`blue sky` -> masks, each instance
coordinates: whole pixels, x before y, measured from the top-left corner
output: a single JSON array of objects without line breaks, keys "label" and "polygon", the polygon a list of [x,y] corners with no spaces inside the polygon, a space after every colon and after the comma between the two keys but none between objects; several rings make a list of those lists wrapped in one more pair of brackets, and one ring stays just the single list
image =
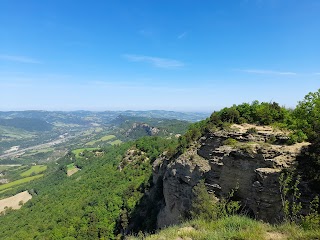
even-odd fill
[{"label": "blue sky", "polygon": [[32,109],[55,110],[123,110],[127,109],[140,110],[156,109],[190,111],[212,111],[235,103],[250,102],[256,99],[260,101],[276,101],[288,107],[292,107],[310,91],[315,91],[319,88],[320,72],[320,0],[201,0],[105,0],[101,1],[69,0],[0,0],[0,110],[19,110]]}]

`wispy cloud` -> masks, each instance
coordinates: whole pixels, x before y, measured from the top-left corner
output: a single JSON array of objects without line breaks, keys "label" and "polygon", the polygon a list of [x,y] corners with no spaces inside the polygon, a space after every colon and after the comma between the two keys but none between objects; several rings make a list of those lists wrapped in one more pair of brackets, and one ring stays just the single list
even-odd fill
[{"label": "wispy cloud", "polygon": [[255,74],[272,75],[297,75],[297,73],[296,72],[282,71],[269,70],[255,69],[237,69],[237,71],[239,71],[247,73]]},{"label": "wispy cloud", "polygon": [[137,32],[144,37],[150,37],[154,34],[153,33],[151,30],[147,29],[142,29]]},{"label": "wispy cloud", "polygon": [[0,60],[16,62],[23,63],[29,63],[36,64],[41,63],[41,62],[35,59],[29,57],[23,56],[12,55],[0,54]]},{"label": "wispy cloud", "polygon": [[184,32],[177,36],[179,37],[176,38],[181,39],[187,36],[187,32],[186,31]]},{"label": "wispy cloud", "polygon": [[312,75],[320,75],[320,72],[317,72]]},{"label": "wispy cloud", "polygon": [[154,66],[154,67],[163,68],[168,68],[168,69],[184,67],[182,66],[186,65],[182,62],[177,60],[172,59],[155,57],[142,55],[124,54],[126,55],[122,55],[129,61],[134,62],[143,62],[148,63]]}]

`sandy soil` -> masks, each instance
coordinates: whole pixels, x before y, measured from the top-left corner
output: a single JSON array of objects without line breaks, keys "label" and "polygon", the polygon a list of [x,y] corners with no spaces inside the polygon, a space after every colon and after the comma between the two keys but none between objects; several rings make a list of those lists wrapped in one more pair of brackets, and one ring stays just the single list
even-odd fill
[{"label": "sandy soil", "polygon": [[252,124],[248,124],[246,123],[244,124],[233,124],[232,123],[231,128],[237,129],[240,133],[244,133],[248,131],[247,130],[251,128],[255,128],[259,133],[270,133],[274,134],[289,133],[289,131],[283,131],[276,129],[275,129],[270,126],[260,126]]},{"label": "sandy soil", "polygon": [[266,235],[266,240],[283,240],[287,239],[287,236],[285,234],[277,232],[267,232]]},{"label": "sandy soil", "polygon": [[67,172],[67,176],[71,176],[72,175],[81,169],[77,168],[73,168],[75,169],[69,170]]},{"label": "sandy soil", "polygon": [[14,209],[20,209],[21,207],[21,205],[19,205],[19,202],[22,201],[24,205],[24,203],[25,203],[32,198],[32,194],[31,196],[28,191],[25,191],[10,197],[3,199],[0,200],[0,212],[2,212],[3,211],[5,207],[11,207]]}]

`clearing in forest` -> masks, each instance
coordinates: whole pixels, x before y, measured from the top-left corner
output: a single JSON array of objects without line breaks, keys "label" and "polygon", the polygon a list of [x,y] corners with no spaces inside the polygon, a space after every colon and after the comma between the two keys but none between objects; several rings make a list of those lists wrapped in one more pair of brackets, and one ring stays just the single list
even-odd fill
[{"label": "clearing in forest", "polygon": [[44,172],[47,168],[47,166],[43,165],[35,165],[37,166],[33,166],[28,170],[20,174],[20,176],[24,177],[28,177],[29,176],[38,174]]},{"label": "clearing in forest", "polygon": [[117,136],[113,135],[107,135],[105,136],[104,136],[97,140],[91,141],[85,144],[85,145],[90,146],[91,146],[97,143],[102,142],[106,142],[110,140],[115,138]]},{"label": "clearing in forest", "polygon": [[1,190],[13,187],[14,186],[19,185],[24,183],[29,182],[35,179],[39,178],[43,176],[43,174],[39,174],[39,175],[23,178],[12,182],[1,185],[0,186],[0,190]]},{"label": "clearing in forest", "polygon": [[78,171],[81,170],[75,166],[73,162],[72,164],[67,165],[67,176],[71,176],[72,175]]},{"label": "clearing in forest", "polygon": [[25,191],[10,197],[3,199],[0,200],[0,213],[5,210],[5,206],[6,207],[14,209],[20,209],[22,205],[32,198],[32,195],[27,191]]}]

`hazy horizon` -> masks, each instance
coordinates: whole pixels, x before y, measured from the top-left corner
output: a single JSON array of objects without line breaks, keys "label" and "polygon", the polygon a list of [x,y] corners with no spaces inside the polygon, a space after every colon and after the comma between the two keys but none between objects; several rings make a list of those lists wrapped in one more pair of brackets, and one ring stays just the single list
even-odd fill
[{"label": "hazy horizon", "polygon": [[[171,112],[186,113],[212,113],[209,111],[191,111],[175,110],[157,109],[150,109],[142,110],[136,109],[138,110],[127,109],[121,110],[117,109],[113,110],[87,110],[83,109],[67,110],[54,110],[36,109],[12,110],[1,110],[0,108],[0,112],[20,112],[33,111],[52,112],[142,112],[161,111]],[[217,109],[213,111],[220,110],[218,109]]]}]

